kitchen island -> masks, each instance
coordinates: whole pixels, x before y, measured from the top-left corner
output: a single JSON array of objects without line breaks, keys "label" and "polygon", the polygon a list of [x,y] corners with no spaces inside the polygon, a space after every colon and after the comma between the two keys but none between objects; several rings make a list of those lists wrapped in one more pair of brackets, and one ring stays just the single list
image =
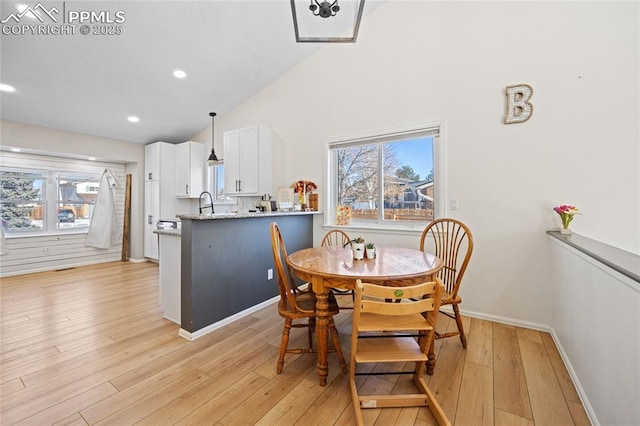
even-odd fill
[{"label": "kitchen island", "polygon": [[254,309],[258,309],[279,296],[272,255],[269,224],[277,221],[289,252],[313,246],[313,215],[320,212],[267,212],[262,213],[218,213],[211,215],[177,215],[181,219],[180,266],[180,335],[188,339],[195,339]]}]

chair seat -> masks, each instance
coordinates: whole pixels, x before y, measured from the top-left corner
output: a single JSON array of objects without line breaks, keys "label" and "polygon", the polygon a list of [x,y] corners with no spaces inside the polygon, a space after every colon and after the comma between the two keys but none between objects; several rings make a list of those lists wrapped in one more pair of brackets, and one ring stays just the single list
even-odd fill
[{"label": "chair seat", "polygon": [[462,300],[460,296],[458,294],[456,297],[452,297],[452,294],[449,294],[445,293],[442,298],[442,303],[445,304],[460,304]]},{"label": "chair seat", "polygon": [[[296,311],[289,306],[284,304],[281,298],[278,306],[280,315],[284,317],[296,317],[301,318],[315,316],[316,298],[315,293],[308,291],[303,291],[297,293],[294,297],[300,311]],[[335,297],[332,293],[328,293],[328,305],[329,303],[328,311],[331,316],[335,315],[339,313],[339,307]]]},{"label": "chair seat", "polygon": [[423,352],[415,339],[411,337],[397,337],[393,338],[384,336],[384,338],[376,338],[362,339],[358,344],[355,356],[356,362],[361,363],[396,362],[427,361],[427,355]]}]

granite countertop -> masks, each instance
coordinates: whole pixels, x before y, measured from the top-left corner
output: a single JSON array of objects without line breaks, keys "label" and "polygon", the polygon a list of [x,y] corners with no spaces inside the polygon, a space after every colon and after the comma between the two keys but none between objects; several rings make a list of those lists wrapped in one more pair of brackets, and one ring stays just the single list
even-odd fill
[{"label": "granite countertop", "polygon": [[167,235],[180,237],[181,235],[181,229],[157,229],[153,231],[156,234]]},{"label": "granite countertop", "polygon": [[322,214],[318,211],[292,211],[288,212],[276,211],[274,212],[250,212],[228,213],[200,214],[190,214],[178,215],[176,216],[182,220],[207,220],[230,219],[252,218],[261,217],[293,216],[300,215],[307,215]]},{"label": "granite countertop", "polygon": [[640,283],[640,256],[635,254],[597,241],[577,234],[564,235],[557,231],[547,231],[548,235],[561,241],[626,276],[639,283]]}]

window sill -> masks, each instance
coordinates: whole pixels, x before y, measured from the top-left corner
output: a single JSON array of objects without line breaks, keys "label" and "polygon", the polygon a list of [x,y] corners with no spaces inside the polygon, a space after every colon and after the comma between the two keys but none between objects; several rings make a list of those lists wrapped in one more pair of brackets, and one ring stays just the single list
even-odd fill
[{"label": "window sill", "polygon": [[392,234],[421,235],[427,224],[425,224],[414,226],[394,226],[375,224],[357,224],[344,226],[344,225],[323,224],[322,228],[326,230],[337,229],[343,230],[349,234],[354,234],[358,232],[352,232],[353,231],[372,232],[383,234]]},{"label": "window sill", "polygon": [[13,234],[9,234],[5,232],[5,239],[11,240],[9,239],[30,238],[42,237],[59,236],[71,235],[84,234],[88,234],[88,228],[83,230],[72,231],[58,232],[41,232],[35,233]]}]

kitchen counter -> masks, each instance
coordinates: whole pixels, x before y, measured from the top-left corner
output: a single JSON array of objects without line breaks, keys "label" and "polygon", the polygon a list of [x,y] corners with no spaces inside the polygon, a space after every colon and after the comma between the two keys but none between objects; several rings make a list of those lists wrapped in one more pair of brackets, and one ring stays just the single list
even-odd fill
[{"label": "kitchen counter", "polygon": [[152,231],[156,234],[162,235],[177,236],[181,236],[181,229],[159,229]]},{"label": "kitchen counter", "polygon": [[321,214],[319,211],[292,211],[288,212],[278,211],[274,212],[266,212],[226,213],[202,214],[192,214],[178,215],[176,216],[182,220],[206,220],[229,219],[251,218],[266,217],[298,216]]}]

